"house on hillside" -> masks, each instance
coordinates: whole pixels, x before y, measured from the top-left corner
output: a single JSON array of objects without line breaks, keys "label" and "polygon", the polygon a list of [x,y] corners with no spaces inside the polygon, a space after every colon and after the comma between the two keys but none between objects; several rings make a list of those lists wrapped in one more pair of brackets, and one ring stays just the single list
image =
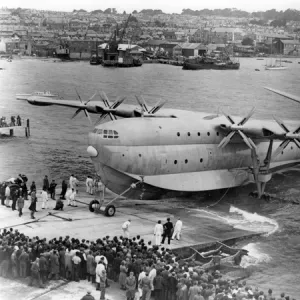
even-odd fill
[{"label": "house on hillside", "polygon": [[295,55],[295,56],[300,54],[300,41],[298,40],[279,40],[275,45],[277,52],[278,53],[286,55]]},{"label": "house on hillside", "polygon": [[198,43],[180,43],[173,48],[173,56],[175,57],[177,56],[192,57],[200,55],[203,55],[207,50],[205,45]]}]

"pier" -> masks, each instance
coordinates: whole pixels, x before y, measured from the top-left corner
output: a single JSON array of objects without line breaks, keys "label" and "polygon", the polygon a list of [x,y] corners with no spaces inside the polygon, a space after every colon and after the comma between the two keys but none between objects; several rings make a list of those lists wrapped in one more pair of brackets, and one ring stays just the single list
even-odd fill
[{"label": "pier", "polygon": [[30,120],[28,119],[21,119],[21,118],[15,122],[12,122],[8,123],[4,120],[6,120],[5,116],[0,119],[0,136],[3,135],[12,137],[20,133],[24,130],[25,137],[28,138],[30,137]]}]

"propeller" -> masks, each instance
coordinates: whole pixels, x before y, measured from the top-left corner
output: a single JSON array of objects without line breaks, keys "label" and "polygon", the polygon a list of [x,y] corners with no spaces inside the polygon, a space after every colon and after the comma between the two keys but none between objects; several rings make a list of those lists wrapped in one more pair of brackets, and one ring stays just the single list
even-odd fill
[{"label": "propeller", "polygon": [[86,108],[86,105],[95,97],[96,93],[91,97],[90,96],[89,100],[84,103],[83,102],[80,95],[77,90],[75,87],[75,89],[76,93],[82,105],[76,110],[74,114],[71,118],[71,119],[75,118],[83,109],[85,115],[89,120],[90,123],[93,124],[89,114]]},{"label": "propeller", "polygon": [[252,149],[256,149],[256,146],[250,137],[247,137],[243,132],[244,126],[246,122],[250,119],[253,114],[255,110],[254,106],[249,113],[237,124],[235,122],[231,116],[222,110],[222,112],[231,124],[229,127],[231,131],[222,140],[219,144],[218,147],[220,148],[224,148],[230,141],[235,134],[238,133],[241,137],[247,146],[252,150]]},{"label": "propeller", "polygon": [[135,98],[136,96],[137,101],[141,107],[142,112],[141,113],[141,117],[144,117],[144,114],[145,112],[149,115],[155,114],[166,102],[167,101],[163,101],[160,99],[150,110],[148,107],[143,97],[144,96],[140,96],[136,95]]},{"label": "propeller", "polygon": [[300,149],[300,126],[293,132],[291,132],[288,128],[283,122],[282,120],[274,115],[273,114],[274,119],[285,132],[285,139],[278,147],[272,156],[273,159],[277,156],[287,147],[290,142],[294,142],[299,149]]},{"label": "propeller", "polygon": [[116,120],[117,119],[113,112],[117,107],[123,103],[126,98],[127,97],[118,97],[116,101],[114,103],[110,104],[109,100],[105,92],[101,91],[103,92],[98,91],[98,93],[103,102],[106,109],[103,109],[103,111],[100,116],[100,118],[96,121],[95,126],[105,119],[108,114],[112,120]]}]

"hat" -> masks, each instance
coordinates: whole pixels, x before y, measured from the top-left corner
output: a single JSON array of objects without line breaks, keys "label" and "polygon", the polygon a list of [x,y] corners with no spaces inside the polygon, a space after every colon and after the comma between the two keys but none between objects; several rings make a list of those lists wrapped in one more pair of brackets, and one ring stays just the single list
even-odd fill
[{"label": "hat", "polygon": [[91,290],[87,290],[87,294],[91,294]]}]

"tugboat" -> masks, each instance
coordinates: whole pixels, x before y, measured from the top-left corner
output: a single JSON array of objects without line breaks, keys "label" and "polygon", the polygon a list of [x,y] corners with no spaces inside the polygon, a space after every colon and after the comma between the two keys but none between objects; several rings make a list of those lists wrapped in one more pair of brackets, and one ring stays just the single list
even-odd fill
[{"label": "tugboat", "polygon": [[235,70],[239,69],[241,63],[232,61],[228,56],[224,59],[217,59],[213,57],[207,56],[203,57],[199,57],[191,59],[186,60],[183,65],[183,69],[186,70],[197,70],[206,69],[225,70]]}]

